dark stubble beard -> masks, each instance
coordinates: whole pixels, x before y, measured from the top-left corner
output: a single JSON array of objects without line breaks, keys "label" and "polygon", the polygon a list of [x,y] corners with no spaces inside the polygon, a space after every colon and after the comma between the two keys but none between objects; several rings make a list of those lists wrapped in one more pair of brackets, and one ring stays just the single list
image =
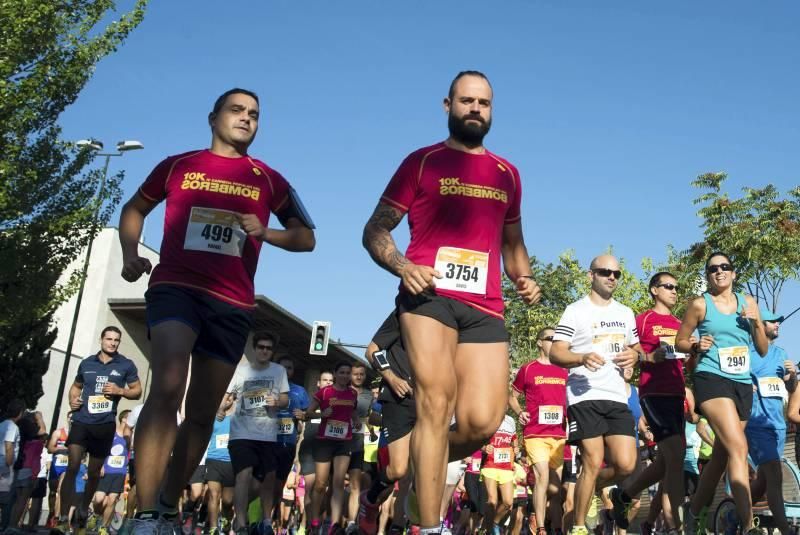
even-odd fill
[{"label": "dark stubble beard", "polygon": [[[470,148],[475,148],[481,146],[484,138],[491,128],[491,120],[485,122],[481,116],[468,114],[461,118],[457,117],[452,112],[448,116],[448,127],[451,138]],[[479,122],[478,124],[465,122],[468,119],[474,119]]]}]

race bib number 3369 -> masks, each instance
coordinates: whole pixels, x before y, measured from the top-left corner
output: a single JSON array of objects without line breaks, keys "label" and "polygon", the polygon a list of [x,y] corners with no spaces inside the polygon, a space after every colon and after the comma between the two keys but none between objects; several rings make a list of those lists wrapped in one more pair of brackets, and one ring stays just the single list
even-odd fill
[{"label": "race bib number 3369", "polygon": [[436,287],[441,289],[479,294],[486,294],[489,260],[489,253],[449,247],[441,247],[437,253],[434,267],[443,277],[435,280]]},{"label": "race bib number 3369", "polygon": [[235,212],[208,208],[193,207],[189,218],[184,245],[184,249],[241,257],[247,235],[239,225]]}]

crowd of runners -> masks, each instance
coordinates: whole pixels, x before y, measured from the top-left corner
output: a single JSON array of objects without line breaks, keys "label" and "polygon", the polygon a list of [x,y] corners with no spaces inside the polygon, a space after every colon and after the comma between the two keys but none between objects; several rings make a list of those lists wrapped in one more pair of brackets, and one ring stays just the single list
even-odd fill
[{"label": "crowd of runners", "polygon": [[[130,282],[150,273],[146,302],[152,378],[147,399],[131,411],[118,411],[120,399],[138,400],[143,393],[135,364],[118,352],[122,332],[112,325],[100,333],[100,351],[82,361],[68,394],[69,424],[48,435],[40,416],[11,401],[0,424],[0,494],[4,529],[31,529],[39,524],[44,497],[49,499],[47,525],[60,533],[94,531],[102,535],[124,530],[139,535],[189,533],[264,535],[299,531],[312,534],[459,533],[624,533],[639,512],[641,495],[648,491],[650,507],[640,533],[702,533],[715,490],[726,472],[743,533],[755,533],[751,503],[765,495],[780,533],[790,532],[783,511],[780,464],[788,421],[800,421],[795,364],[774,342],[782,319],[735,290],[736,271],[731,257],[715,252],[705,261],[706,292],[690,301],[682,319],[675,317],[679,278],[667,271],[654,274],[648,285],[653,307],[635,312],[613,298],[623,272],[610,254],[594,257],[588,270],[591,292],[565,309],[559,322],[536,333],[534,354],[517,370],[511,370],[501,282],[502,268],[524,303],[535,306],[542,294],[532,275],[521,223],[522,183],[517,168],[482,145],[492,123],[493,88],[481,72],[465,70],[453,80],[444,103],[450,137],[408,155],[392,177],[363,231],[363,245],[375,262],[400,280],[397,296],[386,296],[388,316],[372,335],[363,364],[342,360],[321,373],[315,389],[307,391],[294,376],[294,358],[279,356],[280,333],[253,331],[254,273],[263,242],[295,253],[315,249],[314,223],[287,179],[246,152],[258,130],[259,104],[255,93],[237,88],[220,95],[208,116],[212,147],[170,157],[161,162],[123,208],[119,225],[124,264],[121,276]],[[144,218],[162,201],[167,204],[159,265],[137,254]],[[391,232],[408,216],[411,239],[405,254],[397,249]],[[380,384],[367,385],[367,364],[380,376]],[[271,212],[284,229],[268,227]]]}]

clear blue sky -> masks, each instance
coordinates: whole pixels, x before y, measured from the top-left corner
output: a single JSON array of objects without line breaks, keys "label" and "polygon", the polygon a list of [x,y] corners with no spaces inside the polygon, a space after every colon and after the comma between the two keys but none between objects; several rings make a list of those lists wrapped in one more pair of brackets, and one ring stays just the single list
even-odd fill
[{"label": "clear blue sky", "polygon": [[[61,118],[67,140],[93,136],[110,145],[121,139],[140,139],[147,149],[112,161],[113,170],[126,169],[125,196],[131,196],[152,167],[165,156],[209,145],[206,116],[216,96],[233,85],[253,89],[261,96],[262,120],[252,153],[283,173],[299,191],[317,224],[317,251],[300,255],[264,248],[255,288],[307,321],[332,320],[334,338],[365,344],[393,305],[397,280],[374,265],[360,245],[361,231],[396,166],[412,150],[444,139],[448,133],[441,101],[453,76],[462,69],[482,69],[495,88],[494,123],[486,146],[517,164],[523,179],[523,222],[530,253],[549,261],[571,248],[584,263],[610,245],[632,265],[645,256],[663,259],[668,242],[682,248],[701,238],[690,180],[704,171],[728,171],[730,188],[774,182],[783,192],[800,182],[799,129],[800,4],[792,2],[643,2],[437,1],[377,2],[368,0],[231,2],[200,1],[151,3],[144,21],[117,53],[103,60],[78,100]],[[797,361],[800,356],[800,313],[786,324],[781,343]],[[146,224],[146,242],[155,248],[160,244],[163,209],[153,213]],[[793,282],[781,301],[783,311],[800,306],[800,288]],[[397,240],[406,246],[405,222]]]}]

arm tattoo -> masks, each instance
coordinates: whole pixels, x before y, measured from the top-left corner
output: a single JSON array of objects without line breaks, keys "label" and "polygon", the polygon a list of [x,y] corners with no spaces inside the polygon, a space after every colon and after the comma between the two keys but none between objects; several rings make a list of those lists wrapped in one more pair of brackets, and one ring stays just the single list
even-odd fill
[{"label": "arm tattoo", "polygon": [[390,232],[400,223],[404,215],[394,208],[385,204],[379,203],[369,220],[365,226],[362,238],[362,243],[374,261],[388,271],[398,276],[405,265],[410,263],[408,259],[398,251]]}]

